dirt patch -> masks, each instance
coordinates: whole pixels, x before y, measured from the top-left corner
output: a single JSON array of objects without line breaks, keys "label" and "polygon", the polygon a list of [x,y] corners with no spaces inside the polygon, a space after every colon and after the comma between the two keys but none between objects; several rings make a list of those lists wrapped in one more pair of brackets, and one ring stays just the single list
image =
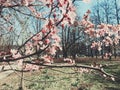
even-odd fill
[{"label": "dirt patch", "polygon": [[[96,58],[86,57],[79,57],[75,59],[75,62],[78,63],[85,63],[96,62],[107,61],[105,62],[110,61],[120,61],[120,57],[115,58],[117,59],[113,58],[111,60],[107,59],[103,59],[100,57]],[[62,59],[64,58],[58,58],[53,60],[55,61],[53,62],[58,63],[64,63],[66,62]]]}]

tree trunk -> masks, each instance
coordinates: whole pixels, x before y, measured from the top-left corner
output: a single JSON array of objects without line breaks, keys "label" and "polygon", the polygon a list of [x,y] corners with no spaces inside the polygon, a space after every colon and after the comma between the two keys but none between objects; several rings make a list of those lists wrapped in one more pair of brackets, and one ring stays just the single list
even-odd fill
[{"label": "tree trunk", "polygon": [[64,51],[63,49],[63,57],[66,58],[68,57],[67,51]]}]

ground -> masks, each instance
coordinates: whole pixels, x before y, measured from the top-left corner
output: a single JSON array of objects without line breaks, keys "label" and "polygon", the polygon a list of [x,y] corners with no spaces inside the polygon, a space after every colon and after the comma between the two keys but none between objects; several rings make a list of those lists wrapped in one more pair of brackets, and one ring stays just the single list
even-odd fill
[{"label": "ground", "polygon": [[[24,79],[23,84],[24,90],[120,90],[120,82],[117,80],[113,81],[109,78],[106,78],[102,76],[99,72],[93,71],[92,71],[88,73],[81,73],[75,68],[53,68],[51,69],[45,68],[38,71],[24,72]],[[20,72],[12,72],[7,76],[0,79],[0,90],[18,90],[19,86],[20,86],[21,74]],[[82,58],[80,62],[80,63],[89,65],[95,61],[98,63],[104,64],[111,64],[110,66],[104,67],[105,71],[109,73],[118,76],[120,79],[120,63],[119,58],[114,60],[108,61],[110,60],[101,60],[91,59],[90,57],[89,61],[85,61],[83,60],[88,60],[88,58]],[[0,75],[1,77],[1,73],[0,71]]]}]

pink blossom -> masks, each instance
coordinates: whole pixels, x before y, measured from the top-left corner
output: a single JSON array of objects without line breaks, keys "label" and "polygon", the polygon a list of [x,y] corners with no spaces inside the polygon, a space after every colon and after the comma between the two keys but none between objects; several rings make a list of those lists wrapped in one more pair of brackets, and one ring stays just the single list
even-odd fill
[{"label": "pink blossom", "polygon": [[26,0],[30,3],[36,2],[35,1],[35,0]]},{"label": "pink blossom", "polygon": [[47,46],[48,45],[43,45],[39,48],[41,49],[45,49]]},{"label": "pink blossom", "polygon": [[96,42],[93,42],[91,46],[91,48],[95,48],[97,44]]},{"label": "pink blossom", "polygon": [[103,77],[107,77],[107,75],[105,74],[103,74]]},{"label": "pink blossom", "polygon": [[109,24],[107,25],[109,29],[112,29],[112,25]]},{"label": "pink blossom", "polygon": [[29,42],[28,41],[25,45],[25,46],[30,48],[33,47],[33,43]]},{"label": "pink blossom", "polygon": [[0,4],[2,4],[6,2],[6,0],[0,0]]},{"label": "pink blossom", "polygon": [[6,56],[4,56],[3,59],[6,60]]},{"label": "pink blossom", "polygon": [[43,41],[39,41],[39,45],[43,45]]},{"label": "pink blossom", "polygon": [[105,58],[108,58],[108,53],[105,53]]},{"label": "pink blossom", "polygon": [[44,35],[47,31],[46,29],[42,29],[41,31]]},{"label": "pink blossom", "polygon": [[85,32],[91,36],[94,36],[95,34],[95,33],[94,29],[90,29],[86,31]]},{"label": "pink blossom", "polygon": [[84,19],[79,23],[82,25],[86,26],[87,25],[87,21]]},{"label": "pink blossom", "polygon": [[113,77],[111,77],[112,81],[115,81],[115,78]]},{"label": "pink blossom", "polygon": [[112,44],[113,42],[113,40],[109,37],[108,36],[105,38],[106,40],[105,44],[106,43]]},{"label": "pink blossom", "polygon": [[[73,11],[69,11],[67,15],[67,17],[71,24],[73,24],[76,17],[76,13]],[[72,15],[72,16],[71,17],[71,15]]]},{"label": "pink blossom", "polygon": [[13,30],[13,26],[9,26],[11,27],[8,27],[8,31],[12,32],[11,31]]},{"label": "pink blossom", "polygon": [[26,64],[24,69],[27,70],[31,71],[32,70],[39,70],[40,67],[36,65],[28,64]]},{"label": "pink blossom", "polygon": [[37,13],[34,13],[36,18],[39,19],[41,17],[41,13],[35,12]]},{"label": "pink blossom", "polygon": [[11,49],[10,52],[12,53],[13,57],[17,54],[17,50],[13,49]]},{"label": "pink blossom", "polygon": [[34,41],[33,45],[36,46],[38,45],[39,41]]},{"label": "pink blossom", "polygon": [[115,37],[114,39],[114,43],[117,45],[119,42],[119,38]]},{"label": "pink blossom", "polygon": [[94,24],[90,23],[87,25],[87,28],[94,28]]},{"label": "pink blossom", "polygon": [[103,29],[105,26],[106,25],[102,23],[102,24],[97,26],[99,29]]},{"label": "pink blossom", "polygon": [[28,64],[25,65],[25,70],[39,70],[40,67],[36,65]]},{"label": "pink blossom", "polygon": [[23,59],[21,59],[17,61],[18,67],[22,67],[23,63]]},{"label": "pink blossom", "polygon": [[12,5],[10,1],[8,0],[0,0],[0,5],[3,4],[1,5],[8,7],[6,6],[11,6]]},{"label": "pink blossom", "polygon": [[32,39],[34,42],[34,46],[38,45],[38,44],[42,37],[41,33],[38,33],[37,35],[32,38]]},{"label": "pink blossom", "polygon": [[51,57],[52,56],[46,55],[45,55],[41,57],[44,61],[45,64],[51,64],[53,61]]},{"label": "pink blossom", "polygon": [[64,58],[64,61],[70,64],[75,64],[75,61],[69,58]]},{"label": "pink blossom", "polygon": [[116,26],[113,26],[112,29],[115,33],[117,30],[118,30]]},{"label": "pink blossom", "polygon": [[57,34],[58,30],[56,28],[52,30],[52,34]]},{"label": "pink blossom", "polygon": [[55,55],[56,54],[56,50],[55,46],[51,46],[53,47],[49,48],[49,52],[51,55]]},{"label": "pink blossom", "polygon": [[5,55],[7,53],[3,51],[1,51],[0,54],[0,56]]},{"label": "pink blossom", "polygon": [[59,6],[61,7],[65,5],[67,5],[68,1],[69,0],[59,0]]},{"label": "pink blossom", "polygon": [[32,54],[33,53],[33,49],[29,47],[24,48],[26,49],[25,55],[26,54],[27,55],[28,54]]},{"label": "pink blossom", "polygon": [[45,44],[49,44],[50,42],[50,40],[49,39],[45,39]]},{"label": "pink blossom", "polygon": [[25,70],[32,70],[32,64],[26,64],[25,66]]},{"label": "pink blossom", "polygon": [[60,11],[61,9],[62,15],[65,15],[66,11],[63,7],[59,7]]},{"label": "pink blossom", "polygon": [[33,65],[32,70],[39,70],[40,67],[36,65]]},{"label": "pink blossom", "polygon": [[64,28],[64,26],[69,24],[68,20],[69,19],[65,18],[64,19],[61,23],[62,28]]},{"label": "pink blossom", "polygon": [[50,7],[50,6],[53,2],[53,0],[38,0],[41,1],[46,5],[49,7]]},{"label": "pink blossom", "polygon": [[97,30],[99,35],[102,36],[106,35],[105,34],[105,30],[103,29],[99,29]]},{"label": "pink blossom", "polygon": [[45,29],[51,30],[53,28],[54,20],[50,19],[52,20],[48,20],[45,26],[47,28]]},{"label": "pink blossom", "polygon": [[28,6],[30,4],[36,1],[34,0],[21,0],[22,5]]},{"label": "pink blossom", "polygon": [[59,50],[62,50],[62,48],[58,42],[56,42],[51,45],[57,48],[59,48]]},{"label": "pink blossom", "polygon": [[28,6],[29,4],[28,0],[21,0],[22,2],[21,1],[22,5]]},{"label": "pink blossom", "polygon": [[41,39],[41,35],[39,34],[38,34],[32,38],[34,41],[39,41]]},{"label": "pink blossom", "polygon": [[57,42],[61,42],[61,38],[56,34],[54,34],[51,38]]},{"label": "pink blossom", "polygon": [[96,44],[98,45],[98,50],[101,51],[102,50],[101,45],[102,47],[102,43],[100,41]]}]

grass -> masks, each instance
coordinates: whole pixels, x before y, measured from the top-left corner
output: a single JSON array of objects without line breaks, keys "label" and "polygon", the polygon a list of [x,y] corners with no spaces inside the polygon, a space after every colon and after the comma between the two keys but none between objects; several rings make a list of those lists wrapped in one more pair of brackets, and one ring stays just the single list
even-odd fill
[{"label": "grass", "polygon": [[[37,71],[24,73],[24,78],[25,78],[31,81],[28,81],[24,80],[23,82],[24,90],[120,90],[120,81],[112,81],[111,79],[107,78],[105,78],[98,73],[99,72],[94,71],[87,73],[82,73],[74,72],[78,69],[72,68],[55,68],[51,69],[45,68],[47,69],[42,69],[41,71]],[[14,73],[4,79],[0,81],[0,90],[18,90],[18,89],[20,82],[20,77]],[[111,74],[118,75],[116,76],[120,77],[120,62],[116,61],[100,61],[97,63],[104,64],[113,64],[113,65],[105,67],[104,66],[105,71]],[[83,62],[83,64],[87,64],[89,65],[92,63],[88,62]],[[20,75],[21,75],[21,73],[17,73]]]}]

